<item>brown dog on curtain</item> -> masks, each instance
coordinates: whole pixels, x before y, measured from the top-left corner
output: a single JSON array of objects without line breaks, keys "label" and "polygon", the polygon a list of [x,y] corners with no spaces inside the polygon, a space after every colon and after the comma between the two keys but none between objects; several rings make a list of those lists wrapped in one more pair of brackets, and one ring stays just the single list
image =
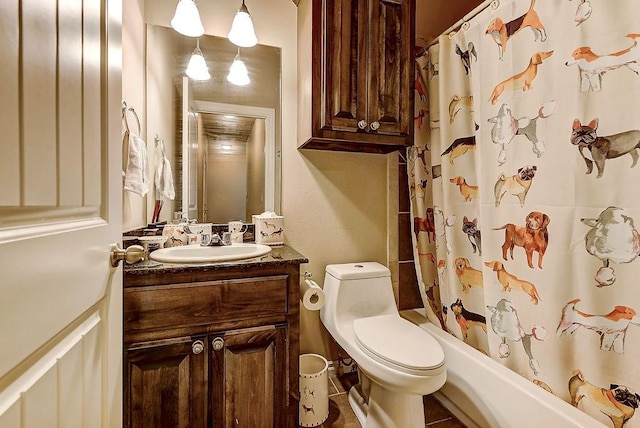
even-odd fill
[{"label": "brown dog on curtain", "polygon": [[533,211],[527,215],[525,222],[525,226],[517,226],[511,223],[508,223],[501,227],[492,230],[505,230],[505,240],[502,246],[502,251],[503,259],[507,261],[507,250],[509,250],[512,261],[513,259],[513,252],[514,246],[518,246],[523,247],[527,256],[528,267],[533,268],[533,264],[532,259],[534,250],[538,252],[538,267],[542,269],[542,260],[548,244],[548,232],[547,227],[550,222],[549,217],[544,213]]},{"label": "brown dog on curtain", "polygon": [[525,70],[512,76],[509,78],[502,81],[495,86],[490,97],[491,104],[495,104],[502,93],[506,90],[516,90],[521,89],[524,91],[530,90],[532,82],[536,78],[538,65],[542,64],[543,61],[553,55],[554,50],[546,52],[538,52],[533,54]]},{"label": "brown dog on curtain", "polygon": [[546,31],[537,14],[534,9],[536,0],[532,0],[528,10],[525,14],[506,23],[500,18],[493,19],[486,30],[486,34],[491,36],[499,48],[499,59],[503,61],[503,55],[506,50],[507,40],[524,28],[528,27],[532,29],[536,42],[540,37],[540,41],[544,42],[547,38]]}]

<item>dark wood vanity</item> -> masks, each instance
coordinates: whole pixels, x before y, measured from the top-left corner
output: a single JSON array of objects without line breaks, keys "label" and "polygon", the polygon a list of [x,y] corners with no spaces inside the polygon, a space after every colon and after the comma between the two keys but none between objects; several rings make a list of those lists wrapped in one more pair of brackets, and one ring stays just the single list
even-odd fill
[{"label": "dark wood vanity", "polygon": [[203,264],[163,264],[153,267],[131,265],[124,268],[124,427],[166,426],[213,427],[296,427],[298,414],[299,301],[300,265],[309,261],[290,247],[275,247],[267,256],[235,262]]}]

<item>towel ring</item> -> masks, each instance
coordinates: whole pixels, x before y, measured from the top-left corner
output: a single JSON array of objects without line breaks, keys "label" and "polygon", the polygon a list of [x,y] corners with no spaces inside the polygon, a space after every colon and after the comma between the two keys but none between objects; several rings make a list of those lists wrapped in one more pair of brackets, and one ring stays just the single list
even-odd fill
[{"label": "towel ring", "polygon": [[139,118],[134,108],[127,105],[126,101],[122,101],[122,117],[125,121],[126,129],[129,130],[129,127],[127,117],[127,111],[128,111],[132,112],[136,120],[136,121],[138,128],[138,134],[142,133],[141,132],[141,126]]}]

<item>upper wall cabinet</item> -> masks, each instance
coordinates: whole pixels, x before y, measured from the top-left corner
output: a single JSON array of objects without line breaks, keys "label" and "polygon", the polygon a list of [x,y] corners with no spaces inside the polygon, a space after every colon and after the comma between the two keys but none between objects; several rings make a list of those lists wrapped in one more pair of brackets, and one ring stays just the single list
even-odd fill
[{"label": "upper wall cabinet", "polygon": [[381,153],[387,153],[411,145],[413,133],[413,92],[414,68],[415,0],[301,0],[298,9],[298,148]]}]

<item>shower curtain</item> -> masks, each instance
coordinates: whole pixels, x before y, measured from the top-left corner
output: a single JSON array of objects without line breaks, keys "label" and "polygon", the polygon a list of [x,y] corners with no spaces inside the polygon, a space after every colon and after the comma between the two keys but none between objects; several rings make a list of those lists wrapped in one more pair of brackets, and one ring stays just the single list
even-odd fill
[{"label": "shower curtain", "polygon": [[407,152],[415,263],[425,307],[430,320],[461,340],[609,426],[640,427],[640,417],[633,417],[640,400],[640,316],[640,166],[636,166],[640,152],[640,15],[636,0],[506,0],[492,3],[454,33],[439,36],[438,43],[416,58],[415,144]]}]

